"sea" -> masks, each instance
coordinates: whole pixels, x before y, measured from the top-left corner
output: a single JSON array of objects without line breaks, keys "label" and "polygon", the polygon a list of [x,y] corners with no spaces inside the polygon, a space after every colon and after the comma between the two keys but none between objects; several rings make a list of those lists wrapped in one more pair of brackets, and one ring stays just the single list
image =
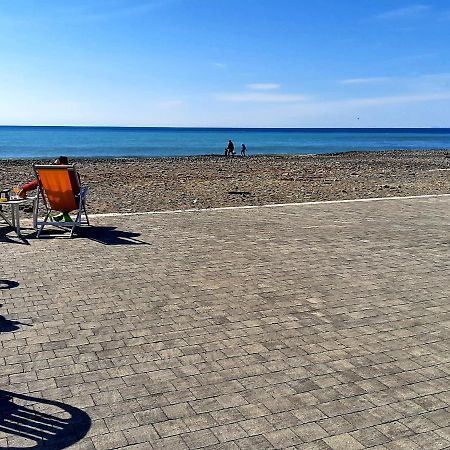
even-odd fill
[{"label": "sea", "polygon": [[167,157],[201,155],[222,155],[229,139],[234,142],[238,155],[243,142],[246,146],[248,155],[277,154],[321,154],[356,151],[450,149],[450,128],[280,128],[190,128],[116,127],[20,126],[0,126],[0,159],[27,159],[50,158],[64,155],[73,158]]}]

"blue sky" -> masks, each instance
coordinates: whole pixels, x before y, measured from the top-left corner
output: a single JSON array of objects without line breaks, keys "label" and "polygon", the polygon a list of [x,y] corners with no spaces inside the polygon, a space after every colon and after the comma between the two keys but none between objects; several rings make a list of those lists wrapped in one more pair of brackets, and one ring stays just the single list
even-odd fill
[{"label": "blue sky", "polygon": [[311,127],[433,126],[450,127],[450,4],[448,0],[411,1],[395,0],[57,0],[0,0],[0,124],[39,125],[65,125]]}]

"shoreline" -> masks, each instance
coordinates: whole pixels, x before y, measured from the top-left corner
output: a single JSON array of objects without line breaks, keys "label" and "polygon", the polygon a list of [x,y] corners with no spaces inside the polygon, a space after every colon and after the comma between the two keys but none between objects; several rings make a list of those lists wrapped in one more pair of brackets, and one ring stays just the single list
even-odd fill
[{"label": "shoreline", "polygon": [[[363,150],[352,150],[324,153],[272,153],[250,154],[245,157],[245,159],[270,157],[273,158],[290,158],[322,156],[338,156],[352,154],[358,155],[379,154],[390,154],[396,152],[405,152],[410,153],[427,152],[425,153],[435,152],[439,153],[446,152],[450,153],[450,147],[448,148],[440,148],[424,149],[420,148],[414,149],[409,148],[403,149]],[[94,156],[68,157],[72,161],[93,161],[97,160],[101,161],[110,160],[141,160],[152,159],[150,160],[160,159],[164,160],[169,159],[199,159],[212,158],[227,159],[223,154],[217,153],[204,153],[206,154],[192,155],[153,156],[146,155],[146,156],[137,155],[123,156]],[[11,162],[30,161],[32,162],[53,161],[56,157],[41,156],[43,157],[6,157],[4,158],[0,156],[0,164],[3,162]],[[243,158],[237,153],[233,158],[239,159]],[[68,154],[70,153],[62,151],[61,154]]]},{"label": "shoreline", "polygon": [[[445,194],[450,193],[450,150],[383,150],[366,152],[354,151],[326,154],[304,155],[253,155],[246,157],[226,158],[222,155],[126,158],[86,158],[74,159],[84,184],[89,185],[88,210],[92,213],[101,213],[202,209],[231,206],[252,206],[281,203],[295,203],[395,196]],[[9,159],[0,161],[0,188],[21,185],[33,179],[32,162],[50,162],[52,159]]]}]

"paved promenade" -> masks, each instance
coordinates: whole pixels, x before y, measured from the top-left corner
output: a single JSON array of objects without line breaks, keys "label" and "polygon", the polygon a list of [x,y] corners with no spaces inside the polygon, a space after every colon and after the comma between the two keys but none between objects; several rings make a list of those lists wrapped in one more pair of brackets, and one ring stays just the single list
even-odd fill
[{"label": "paved promenade", "polygon": [[94,228],[86,229],[80,239],[29,239],[29,245],[20,244],[0,226],[0,400],[0,448],[22,449],[37,443],[48,449],[255,449],[278,448],[351,450],[364,449],[450,449],[450,197],[434,198],[356,202],[113,217],[93,217]]}]

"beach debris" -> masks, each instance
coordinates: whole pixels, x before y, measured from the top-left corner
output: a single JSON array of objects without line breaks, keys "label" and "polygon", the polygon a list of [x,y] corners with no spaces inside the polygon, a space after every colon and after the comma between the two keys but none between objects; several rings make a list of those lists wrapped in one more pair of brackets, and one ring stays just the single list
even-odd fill
[{"label": "beach debris", "polygon": [[246,191],[239,191],[235,190],[237,191],[229,191],[228,194],[231,195],[240,195],[244,196],[253,195],[250,192]]}]

